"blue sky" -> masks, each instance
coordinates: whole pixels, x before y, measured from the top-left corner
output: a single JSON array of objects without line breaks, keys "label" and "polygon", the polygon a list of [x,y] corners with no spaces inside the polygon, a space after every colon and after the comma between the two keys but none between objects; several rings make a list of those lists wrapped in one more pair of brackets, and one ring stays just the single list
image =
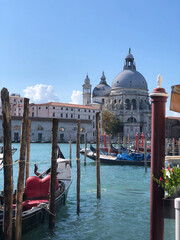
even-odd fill
[{"label": "blue sky", "polygon": [[[0,80],[1,88],[6,87],[10,93],[18,93],[23,96],[28,93],[34,101],[36,94],[36,100],[46,102],[47,99],[63,102],[72,102],[71,94],[78,95],[78,91],[82,92],[82,85],[88,72],[93,89],[99,82],[104,70],[107,82],[111,87],[114,77],[123,70],[124,60],[130,47],[134,56],[137,69],[145,78],[148,84],[150,94],[157,85],[156,79],[158,74],[162,74],[163,81],[162,85],[170,95],[172,85],[180,84],[180,69],[179,65],[180,47],[180,0],[175,0],[171,1],[167,0],[153,0],[149,1],[139,0],[131,0],[127,1],[115,0],[90,0],[40,0],[22,1],[0,0]],[[180,115],[169,110],[169,99],[167,105],[167,116],[179,116]]]}]

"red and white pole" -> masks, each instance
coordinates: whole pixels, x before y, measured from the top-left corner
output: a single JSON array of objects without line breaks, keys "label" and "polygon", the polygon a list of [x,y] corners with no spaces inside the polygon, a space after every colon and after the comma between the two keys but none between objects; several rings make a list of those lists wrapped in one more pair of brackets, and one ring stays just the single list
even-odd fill
[{"label": "red and white pole", "polygon": [[141,147],[144,147],[144,134],[142,132],[141,137]]},{"label": "red and white pole", "polygon": [[151,183],[150,216],[150,240],[164,240],[164,227],[163,210],[162,199],[164,196],[164,190],[158,186],[156,182],[152,178],[152,174],[154,174],[156,178],[160,178],[161,174],[161,171],[165,164],[165,104],[169,95],[166,92],[164,88],[161,88],[162,79],[161,75],[158,75],[158,87],[154,89],[150,95],[152,104],[152,109],[151,132]]}]

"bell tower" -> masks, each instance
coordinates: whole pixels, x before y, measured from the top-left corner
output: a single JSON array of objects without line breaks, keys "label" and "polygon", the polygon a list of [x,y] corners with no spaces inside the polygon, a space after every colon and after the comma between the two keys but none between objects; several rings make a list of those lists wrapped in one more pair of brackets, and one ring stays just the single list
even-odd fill
[{"label": "bell tower", "polygon": [[90,78],[89,80],[88,73],[84,81],[84,84],[82,85],[83,89],[83,105],[87,105],[91,103],[91,87],[92,87],[90,83]]}]

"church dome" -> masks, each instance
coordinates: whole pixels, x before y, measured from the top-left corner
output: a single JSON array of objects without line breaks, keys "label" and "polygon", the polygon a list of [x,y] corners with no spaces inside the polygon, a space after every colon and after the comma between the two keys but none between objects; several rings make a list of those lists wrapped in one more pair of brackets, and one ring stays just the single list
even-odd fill
[{"label": "church dome", "polygon": [[128,70],[124,70],[117,75],[114,80],[112,84],[112,88],[133,88],[149,90],[148,89],[147,83],[144,77],[138,71],[131,69],[126,69]]},{"label": "church dome", "polygon": [[112,85],[112,89],[119,88],[132,88],[143,89],[148,90],[148,86],[146,81],[142,74],[137,71],[136,72],[136,67],[134,63],[134,58],[129,49],[129,53],[126,57],[125,60],[125,64],[122,72],[121,72],[117,75],[113,81]]},{"label": "church dome", "polygon": [[105,74],[104,76],[104,72],[103,71],[100,83],[94,88],[93,93],[93,97],[102,97],[109,96],[111,89],[111,87],[107,84]]}]

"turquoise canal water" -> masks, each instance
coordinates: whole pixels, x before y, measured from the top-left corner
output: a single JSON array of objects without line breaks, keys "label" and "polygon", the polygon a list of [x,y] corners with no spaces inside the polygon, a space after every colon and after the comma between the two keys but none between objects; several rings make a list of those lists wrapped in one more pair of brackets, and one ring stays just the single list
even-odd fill
[{"label": "turquoise canal water", "polygon": [[[49,232],[47,225],[42,226],[35,229],[23,236],[23,240],[46,240],[50,239],[55,240],[59,239],[64,240],[117,240],[144,240],[149,239],[150,229],[150,167],[146,174],[144,167],[128,166],[115,166],[101,165],[101,199],[97,201],[96,194],[96,166],[94,162],[87,158],[87,167],[83,166],[84,156],[81,156],[81,189],[80,216],[76,215],[76,163],[75,159],[76,153],[76,145],[72,144],[72,154],[73,158],[72,162],[73,182],[70,188],[66,205],[57,213],[56,220],[56,225],[53,232]],[[44,171],[50,166],[51,152],[51,144],[37,144],[33,143],[31,146],[31,157],[30,174],[33,175],[33,164],[37,163],[40,171]],[[165,240],[171,240],[175,239],[174,228],[174,220],[165,220]],[[61,149],[66,158],[69,158],[69,144],[60,144]],[[17,164],[14,164],[14,186],[16,189],[18,171]],[[13,156],[13,161],[19,158],[19,144],[11,145],[18,148],[18,150]],[[0,173],[0,190],[3,190],[3,170]],[[81,145],[82,149],[85,146]]]}]

